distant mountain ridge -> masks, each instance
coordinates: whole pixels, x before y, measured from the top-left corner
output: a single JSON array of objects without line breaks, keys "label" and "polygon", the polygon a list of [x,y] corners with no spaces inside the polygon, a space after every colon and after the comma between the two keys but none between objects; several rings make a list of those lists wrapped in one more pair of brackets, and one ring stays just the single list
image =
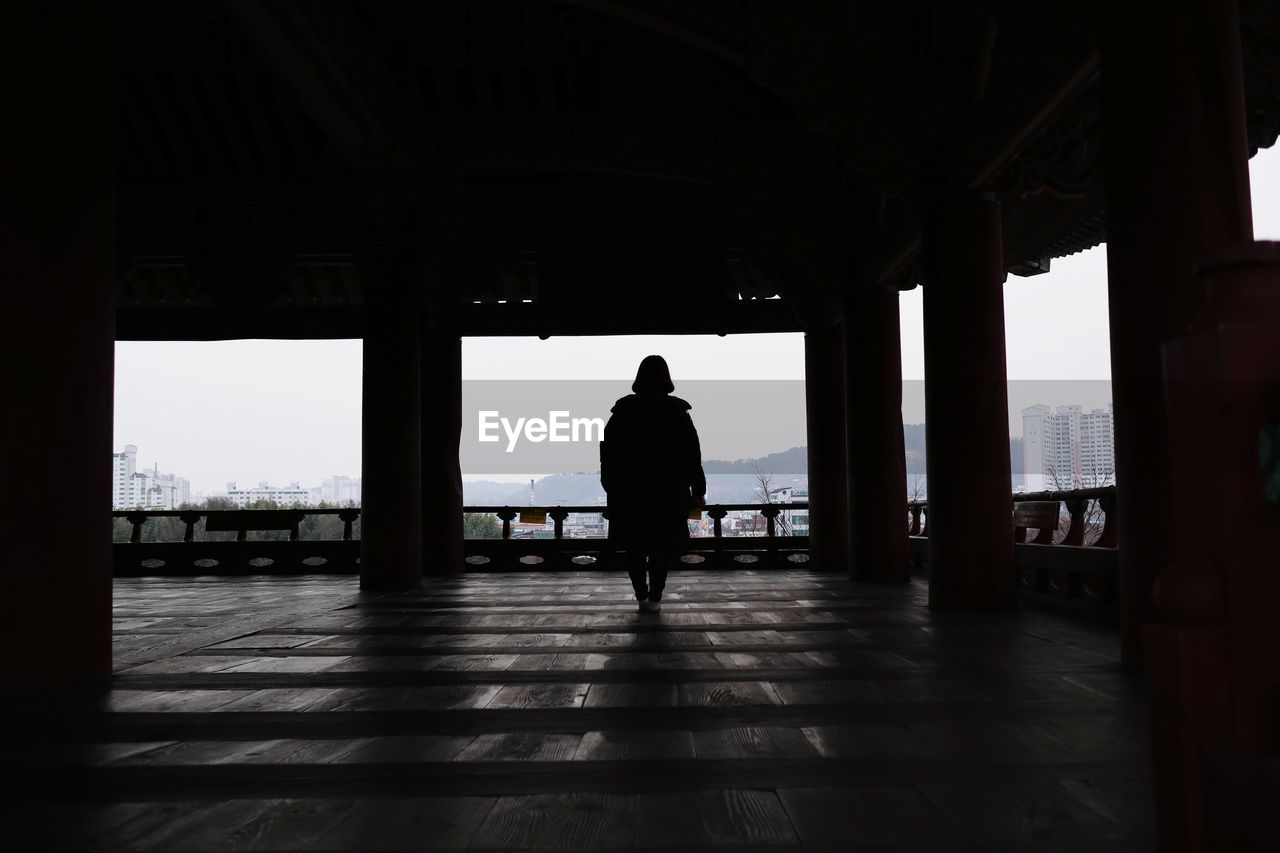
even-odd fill
[{"label": "distant mountain ridge", "polygon": [[735,474],[754,475],[757,470],[767,474],[772,473],[785,472],[789,474],[806,474],[808,469],[807,447],[802,446],[770,454],[764,457],[754,459],[722,460],[706,460],[703,464],[704,472],[709,476],[713,474]]},{"label": "distant mountain ridge", "polygon": [[[721,460],[705,460],[703,467],[708,479],[709,500],[722,503],[752,502],[758,500],[757,470],[771,478],[771,487],[807,486],[807,447],[800,446],[753,459]],[[597,472],[581,472],[569,474],[555,474],[537,480],[534,485],[534,498],[539,505],[569,504],[594,505],[604,497]],[[520,506],[529,504],[529,486],[482,480],[464,481],[464,501],[467,505]],[[907,424],[903,426],[907,474],[924,475],[926,467],[925,424]],[[1011,474],[1024,474],[1022,438],[1012,438],[1010,442]]]}]

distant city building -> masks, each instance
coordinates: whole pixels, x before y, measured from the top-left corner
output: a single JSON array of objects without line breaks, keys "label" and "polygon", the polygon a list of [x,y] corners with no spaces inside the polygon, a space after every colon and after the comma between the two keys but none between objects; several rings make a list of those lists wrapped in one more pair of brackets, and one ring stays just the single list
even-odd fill
[{"label": "distant city building", "polygon": [[293,482],[287,487],[270,486],[265,480],[251,488],[239,488],[236,482],[228,482],[227,487],[227,496],[232,502],[241,507],[260,501],[271,501],[283,506],[306,505],[313,501],[313,490],[301,487],[298,481]]},{"label": "distant city building", "polygon": [[1114,440],[1114,416],[1111,406],[1104,410],[1095,410],[1081,415],[1080,441],[1081,449],[1080,453],[1082,477],[1085,485],[1101,485],[1114,483],[1115,462]]},{"label": "distant city building", "polygon": [[[151,508],[176,509],[190,502],[190,484],[188,480],[172,473],[160,473],[157,468],[151,472],[145,472],[140,475],[144,482],[143,491],[147,497],[144,506]],[[135,474],[135,478],[140,476]]]},{"label": "distant city building", "polygon": [[319,490],[319,500],[331,505],[343,506],[350,504],[360,505],[361,499],[361,479],[338,475],[323,480]]},{"label": "distant city building", "polygon": [[[786,486],[771,491],[771,502],[784,504],[795,503],[807,503],[809,499],[807,487]],[[809,513],[807,509],[786,512],[791,535],[802,536],[809,536]]]},{"label": "distant city building", "polygon": [[564,523],[564,535],[569,538],[604,538],[607,534],[607,522],[602,511],[589,513],[570,513]]},{"label": "distant city building", "polygon": [[189,480],[172,473],[161,473],[155,465],[151,471],[137,471],[137,446],[126,445],[123,452],[113,454],[112,510],[147,509],[176,509],[191,501]]},{"label": "distant city building", "polygon": [[133,445],[126,445],[122,453],[113,453],[113,487],[112,504],[113,510],[121,510],[134,508],[138,506],[133,479],[136,469],[137,447]]},{"label": "distant city building", "polygon": [[1055,411],[1044,405],[1034,405],[1023,410],[1023,445],[1026,486],[1028,492],[1110,484],[1114,482],[1114,415],[1111,407],[1084,412],[1080,405],[1060,406]]}]

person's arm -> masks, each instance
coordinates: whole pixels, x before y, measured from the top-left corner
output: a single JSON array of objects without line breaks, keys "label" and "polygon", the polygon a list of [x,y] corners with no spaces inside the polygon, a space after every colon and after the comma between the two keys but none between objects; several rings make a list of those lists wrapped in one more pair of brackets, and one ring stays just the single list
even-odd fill
[{"label": "person's arm", "polygon": [[700,442],[691,417],[686,413],[688,439],[687,462],[691,494],[699,506],[705,504],[706,490],[706,481],[701,462]]},{"label": "person's arm", "polygon": [[605,426],[603,435],[600,445],[600,479],[602,487],[607,494],[609,492],[614,472],[614,461],[611,449],[612,445],[609,440],[610,427],[613,423],[612,415]]}]

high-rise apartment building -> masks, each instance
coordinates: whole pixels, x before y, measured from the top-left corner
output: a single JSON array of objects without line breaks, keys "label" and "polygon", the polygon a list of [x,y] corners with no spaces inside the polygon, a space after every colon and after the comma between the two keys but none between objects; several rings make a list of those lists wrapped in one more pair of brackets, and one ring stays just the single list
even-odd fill
[{"label": "high-rise apartment building", "polygon": [[1114,483],[1115,462],[1114,443],[1114,418],[1111,406],[1104,410],[1095,410],[1081,415],[1080,438],[1080,457],[1083,482],[1087,486],[1110,484]]},{"label": "high-rise apartment building", "polygon": [[122,453],[113,453],[113,481],[112,504],[113,510],[135,509],[138,505],[135,485],[133,479],[136,472],[137,450],[136,445],[126,445]]},{"label": "high-rise apartment building", "polygon": [[155,465],[151,471],[137,471],[137,446],[126,445],[123,452],[113,454],[112,510],[145,509],[176,509],[190,501],[190,485],[188,480],[173,473],[161,473]]},{"label": "high-rise apartment building", "polygon": [[361,501],[361,479],[336,474],[334,477],[322,480],[319,497],[321,501],[334,506],[359,505]]},{"label": "high-rise apartment building", "polygon": [[1061,406],[1053,410],[1043,404],[1023,409],[1023,449],[1027,492],[1103,485],[1114,483],[1114,419],[1111,407],[1084,412],[1080,405]]}]

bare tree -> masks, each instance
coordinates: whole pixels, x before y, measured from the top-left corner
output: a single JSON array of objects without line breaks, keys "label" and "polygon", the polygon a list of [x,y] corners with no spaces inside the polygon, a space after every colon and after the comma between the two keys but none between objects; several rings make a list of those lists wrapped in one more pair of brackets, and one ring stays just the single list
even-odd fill
[{"label": "bare tree", "polygon": [[[774,491],[772,487],[773,475],[761,471],[757,464],[752,466],[757,483],[756,490],[762,504],[773,504]],[[792,536],[792,521],[790,511],[779,511],[775,521],[775,533],[780,536]]]},{"label": "bare tree", "polygon": [[[1084,525],[1084,545],[1093,545],[1101,535],[1105,524],[1105,514],[1098,499],[1089,499],[1086,504],[1083,521]],[[1080,488],[1100,488],[1109,486],[1114,484],[1114,468],[1106,471],[1089,471],[1082,479]]]},{"label": "bare tree", "polygon": [[909,484],[907,498],[909,502],[920,501],[925,500],[927,495],[927,480],[923,477],[917,477],[915,481]]},{"label": "bare tree", "polygon": [[[1045,471],[1053,492],[1099,488],[1114,485],[1114,469],[1104,471],[1092,470],[1078,475],[1073,473],[1070,478],[1060,474],[1051,464]],[[1086,501],[1083,520],[1084,528],[1084,545],[1092,545],[1101,535],[1105,521],[1104,514],[1099,500],[1092,498]],[[1058,532],[1058,541],[1064,539],[1070,524],[1070,514],[1064,505],[1059,517]]]},{"label": "bare tree", "polygon": [[[914,481],[908,482],[907,495],[908,504],[920,501],[925,501],[927,497],[927,478],[918,476]],[[910,513],[908,516],[908,523],[910,526]]]}]

